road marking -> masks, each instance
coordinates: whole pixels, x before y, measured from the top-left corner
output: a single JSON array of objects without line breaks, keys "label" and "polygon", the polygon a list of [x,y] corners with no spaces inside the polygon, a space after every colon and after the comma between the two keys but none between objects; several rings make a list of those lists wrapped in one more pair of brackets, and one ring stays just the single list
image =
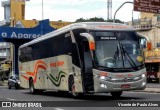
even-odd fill
[{"label": "road marking", "polygon": [[15,101],[16,99],[9,98],[5,98],[12,101]]},{"label": "road marking", "polygon": [[7,89],[0,89],[3,90],[9,90]]},{"label": "road marking", "polygon": [[53,108],[56,110],[63,110],[65,109],[57,108]]}]

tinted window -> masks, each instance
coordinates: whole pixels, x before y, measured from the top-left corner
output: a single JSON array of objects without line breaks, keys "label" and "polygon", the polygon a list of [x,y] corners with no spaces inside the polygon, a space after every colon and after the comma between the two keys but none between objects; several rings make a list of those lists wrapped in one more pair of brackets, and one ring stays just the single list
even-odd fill
[{"label": "tinted window", "polygon": [[[72,52],[72,44],[71,39],[69,31],[68,33],[65,33],[61,35],[56,36],[45,40],[34,44],[24,48],[20,49],[19,58],[19,59],[21,62],[25,62],[35,60],[46,58],[52,57],[64,54],[67,54]],[[65,35],[67,34],[67,36]]]}]

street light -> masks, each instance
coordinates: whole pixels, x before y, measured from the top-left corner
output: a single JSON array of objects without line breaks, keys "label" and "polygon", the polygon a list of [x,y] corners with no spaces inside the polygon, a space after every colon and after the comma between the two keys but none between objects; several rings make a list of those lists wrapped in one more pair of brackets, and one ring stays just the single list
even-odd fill
[{"label": "street light", "polygon": [[133,4],[133,2],[131,2],[127,1],[129,2],[124,2],[116,11],[114,14],[114,18],[113,21],[115,24],[115,20],[116,14],[118,11],[124,4],[129,3]]}]

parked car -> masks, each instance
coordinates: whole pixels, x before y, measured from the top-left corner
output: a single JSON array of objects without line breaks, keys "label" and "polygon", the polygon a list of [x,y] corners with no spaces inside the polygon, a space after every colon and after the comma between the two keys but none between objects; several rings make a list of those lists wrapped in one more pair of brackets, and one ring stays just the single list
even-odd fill
[{"label": "parked car", "polygon": [[8,82],[8,88],[11,89],[11,87],[15,87],[15,89],[18,89],[20,87],[20,83],[19,76],[15,75],[13,75],[9,77]]}]

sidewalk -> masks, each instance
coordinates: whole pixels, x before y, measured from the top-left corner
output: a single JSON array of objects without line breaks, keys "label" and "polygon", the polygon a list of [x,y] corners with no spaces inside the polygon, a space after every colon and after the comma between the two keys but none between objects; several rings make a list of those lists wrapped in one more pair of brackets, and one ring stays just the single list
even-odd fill
[{"label": "sidewalk", "polygon": [[1,81],[0,82],[0,86],[7,86],[8,84],[7,85],[8,81],[6,80],[3,81],[5,82]]},{"label": "sidewalk", "polygon": [[143,90],[134,90],[137,92],[145,92],[156,93],[160,93],[160,84],[158,83],[149,83],[145,86],[147,87]]}]

